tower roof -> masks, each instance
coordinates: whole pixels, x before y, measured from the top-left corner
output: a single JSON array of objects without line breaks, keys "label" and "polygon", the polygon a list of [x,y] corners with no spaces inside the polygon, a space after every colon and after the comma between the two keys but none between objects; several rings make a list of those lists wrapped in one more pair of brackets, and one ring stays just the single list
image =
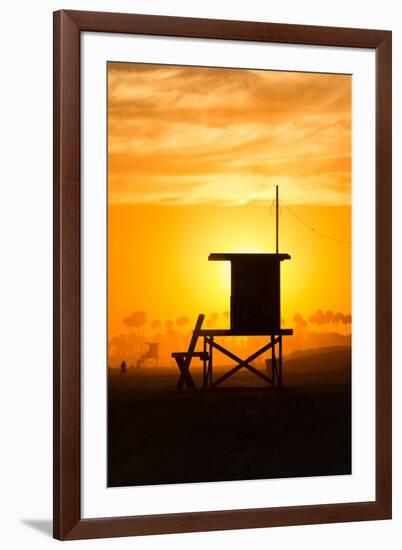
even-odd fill
[{"label": "tower roof", "polygon": [[248,261],[252,260],[263,261],[280,261],[290,259],[290,254],[260,253],[211,253],[208,258],[208,260],[213,261]]}]

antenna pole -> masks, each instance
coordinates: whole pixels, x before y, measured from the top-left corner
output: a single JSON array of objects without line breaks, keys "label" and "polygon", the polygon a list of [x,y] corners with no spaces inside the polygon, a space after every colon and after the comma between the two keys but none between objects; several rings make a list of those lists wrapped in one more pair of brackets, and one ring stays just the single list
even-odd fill
[{"label": "antenna pole", "polygon": [[278,214],[279,206],[279,189],[277,184],[276,187],[276,254],[278,254],[279,248],[279,218]]}]

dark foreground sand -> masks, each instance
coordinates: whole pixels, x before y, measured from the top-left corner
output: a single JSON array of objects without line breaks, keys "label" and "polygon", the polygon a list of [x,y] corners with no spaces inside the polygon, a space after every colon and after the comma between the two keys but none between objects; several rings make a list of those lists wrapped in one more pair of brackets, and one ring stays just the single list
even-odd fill
[{"label": "dark foreground sand", "polygon": [[[109,376],[108,483],[111,487],[137,485],[255,479],[322,475],[338,475],[351,473],[351,348],[333,348],[327,350],[308,352],[286,359],[284,366],[284,389],[261,387],[260,380],[243,369],[238,375],[228,380],[219,391],[193,393],[175,391],[177,372],[161,368],[152,370],[128,371],[126,378],[119,378],[118,372],[111,370]],[[201,372],[198,368],[194,377],[197,383]]]}]

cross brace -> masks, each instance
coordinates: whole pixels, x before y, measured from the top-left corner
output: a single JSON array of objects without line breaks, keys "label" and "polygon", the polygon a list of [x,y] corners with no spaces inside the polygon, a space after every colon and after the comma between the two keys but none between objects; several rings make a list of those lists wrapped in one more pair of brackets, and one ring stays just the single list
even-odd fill
[{"label": "cross brace", "polygon": [[272,379],[251,365],[250,362],[254,360],[272,347],[277,343],[280,343],[281,337],[274,338],[267,344],[244,360],[240,358],[216,342],[208,336],[205,336],[205,340],[211,347],[216,349],[239,364],[237,365],[213,382],[210,379],[210,387],[215,387],[223,382],[242,368],[246,368],[251,372],[258,376],[268,383],[272,383]]}]

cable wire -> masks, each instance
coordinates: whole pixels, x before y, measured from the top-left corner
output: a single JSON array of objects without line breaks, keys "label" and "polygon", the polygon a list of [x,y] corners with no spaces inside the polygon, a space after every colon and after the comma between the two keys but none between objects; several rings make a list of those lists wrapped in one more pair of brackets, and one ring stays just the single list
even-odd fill
[{"label": "cable wire", "polygon": [[351,246],[351,242],[336,238],[323,233],[319,231],[306,222],[298,215],[289,208],[287,204],[280,200],[279,202],[283,204],[283,205],[291,215],[293,215],[297,220],[311,231],[320,236],[327,239],[346,245]]}]

